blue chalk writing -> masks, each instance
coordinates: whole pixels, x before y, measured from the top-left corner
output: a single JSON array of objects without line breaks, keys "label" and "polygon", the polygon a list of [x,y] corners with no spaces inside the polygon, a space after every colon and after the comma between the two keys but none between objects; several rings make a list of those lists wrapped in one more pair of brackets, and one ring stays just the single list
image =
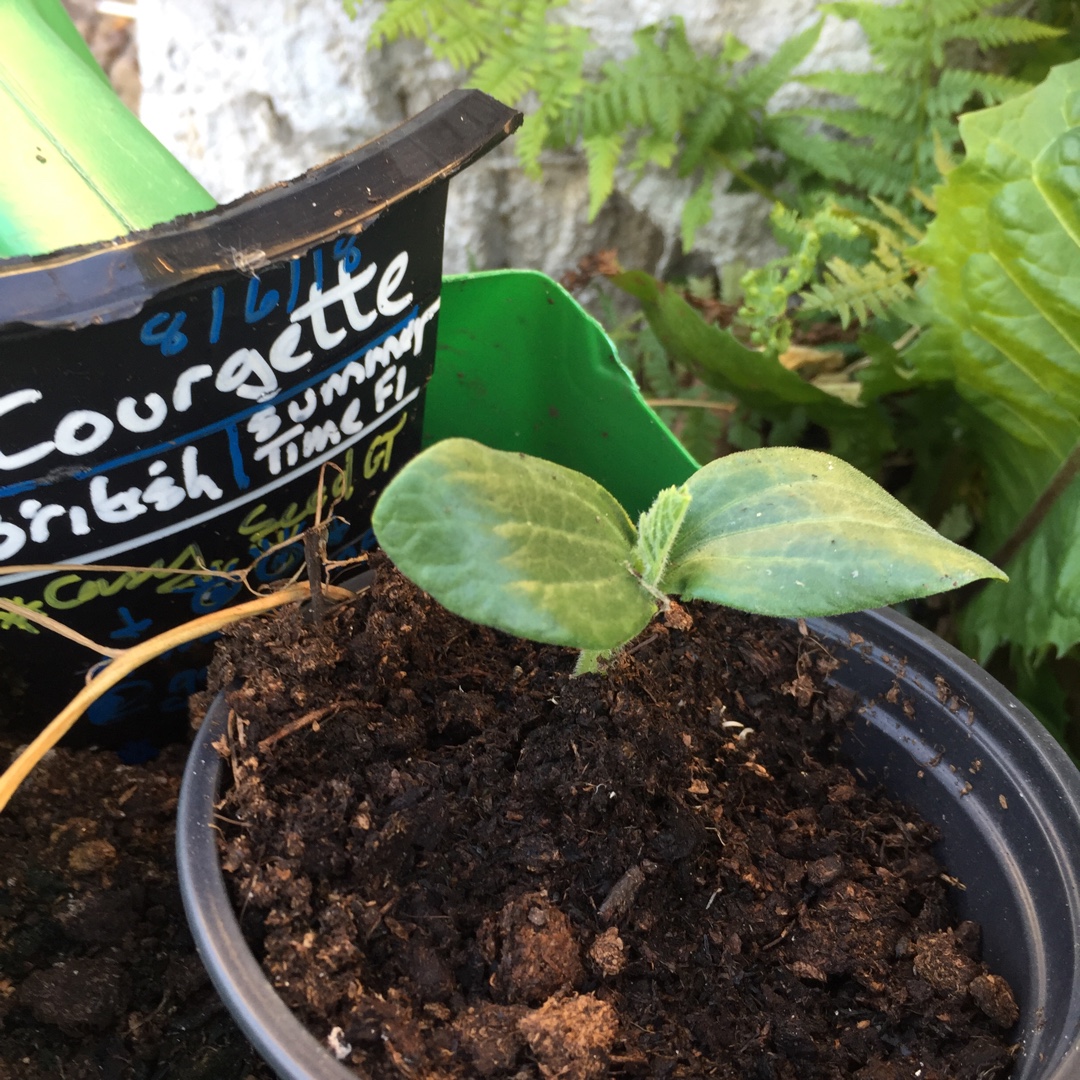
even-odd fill
[{"label": "blue chalk writing", "polygon": [[91,724],[98,726],[105,726],[118,722],[127,716],[139,713],[153,704],[153,684],[147,679],[131,679],[123,681],[96,700],[87,710],[87,716]]},{"label": "blue chalk writing", "polygon": [[287,313],[291,314],[295,307],[299,296],[301,276],[300,258],[295,258],[290,261],[289,267],[290,275],[290,291],[286,309]]},{"label": "blue chalk writing", "polygon": [[224,290],[222,286],[215,286],[211,292],[212,314],[212,320],[209,338],[210,344],[218,344],[224,316]]},{"label": "blue chalk writing", "polygon": [[120,607],[117,612],[123,624],[120,628],[110,633],[110,639],[119,640],[130,638],[137,640],[152,624],[152,620],[148,618],[136,621],[127,607]]},{"label": "blue chalk writing", "polygon": [[188,339],[181,329],[186,317],[186,312],[181,311],[174,315],[169,312],[161,312],[148,319],[143,325],[140,331],[140,341],[146,345],[158,345],[163,355],[167,357],[179,354],[186,347]]},{"label": "blue chalk writing", "polygon": [[239,440],[237,425],[235,423],[226,427],[234,480],[240,490],[246,490],[250,485],[251,481],[244,468],[243,458]]},{"label": "blue chalk writing", "polygon": [[280,298],[279,293],[272,289],[268,290],[261,300],[257,300],[260,283],[259,277],[255,277],[249,282],[246,295],[244,316],[246,322],[250,324],[261,320],[270,314],[278,305]]},{"label": "blue chalk writing", "polygon": [[360,250],[356,246],[356,236],[344,236],[337,239],[334,245],[333,253],[335,260],[344,262],[344,271],[351,276],[360,266],[362,257]]}]

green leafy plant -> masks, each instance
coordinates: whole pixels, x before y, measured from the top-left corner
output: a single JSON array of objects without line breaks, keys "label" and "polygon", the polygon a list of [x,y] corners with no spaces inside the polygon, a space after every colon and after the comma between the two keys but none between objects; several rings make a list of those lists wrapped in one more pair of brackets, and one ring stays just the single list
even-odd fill
[{"label": "green leafy plant", "polygon": [[[787,312],[787,290],[800,273],[798,267],[778,270],[772,281],[766,274],[748,274],[755,286],[730,328],[708,322],[679,289],[639,270],[617,271],[608,279],[635,298],[673,365],[690,375],[723,400],[731,400],[786,439],[794,442],[811,423],[829,434],[832,451],[872,475],[879,469],[883,455],[895,448],[894,427],[876,403],[876,397],[904,381],[899,376],[881,377],[868,384],[843,371],[829,381],[805,377],[788,363],[793,324]],[[872,374],[864,364],[859,376]],[[746,311],[751,304],[757,308],[751,316]]]},{"label": "green leafy plant", "polygon": [[1078,257],[1080,176],[1080,61],[1055,68],[1041,86],[1003,104],[962,117],[958,128],[967,156],[934,191],[935,218],[904,255],[917,270],[910,294],[889,310],[904,317],[867,324],[846,370],[857,393],[831,405],[793,382],[773,347],[749,348],[730,330],[706,325],[677,290],[636,273],[615,281],[639,296],[654,332],[680,364],[714,389],[773,417],[802,410],[828,437],[834,450],[872,472],[886,467],[903,476],[904,500],[923,516],[1008,569],[1012,584],[966,593],[951,630],[964,648],[1018,690],[1075,753],[1080,747],[1069,688],[1080,660],[1080,481],[1080,261]]},{"label": "green leafy plant", "polygon": [[[865,73],[838,71],[797,74],[819,39],[821,19],[784,42],[770,58],[754,62],[746,45],[729,33],[709,48],[693,45],[679,16],[644,27],[634,35],[635,51],[623,60],[596,64],[597,47],[586,28],[574,25],[561,0],[388,0],[373,27],[370,44],[376,47],[407,36],[424,42],[435,57],[450,62],[471,85],[528,109],[528,121],[515,143],[525,171],[539,178],[543,148],[581,145],[589,163],[590,216],[594,216],[613,191],[617,166],[624,161],[633,173],[650,164],[694,181],[682,218],[683,247],[690,249],[696,230],[710,219],[716,178],[727,173],[739,186],[811,211],[839,185],[873,217],[872,196],[880,196],[910,216],[919,217],[918,191],[928,191],[955,142],[955,116],[962,108],[1002,101],[1031,85],[957,60],[960,45],[974,52],[1051,41],[1064,31],[1032,20],[989,14],[1000,0],[904,0],[888,7],[872,1],[823,4],[822,12],[857,21],[867,38],[875,70]],[[778,90],[793,79],[835,96],[833,104],[784,109],[771,107]],[[354,14],[360,0],[344,0],[346,9]],[[822,125],[840,138],[823,138]]]},{"label": "green leafy plant", "polygon": [[972,604],[961,622],[965,641],[984,662],[1002,645],[1016,649],[1028,666],[1075,649],[1080,641],[1080,575],[1075,557],[1080,545],[1080,486],[1073,482],[1080,460],[1080,176],[1080,61],[1053,69],[1041,87],[999,107],[966,116],[959,123],[968,156],[937,192],[938,215],[916,253],[930,267],[922,294],[930,329],[905,358],[922,377],[952,384],[972,413],[969,452],[982,464],[985,512],[977,546],[1009,562],[1015,583],[1007,592],[988,587]]},{"label": "green leafy plant", "polygon": [[[566,0],[388,0],[373,26],[368,47],[375,47],[407,37],[423,42],[436,59],[444,60],[466,76],[466,83],[510,104],[530,99],[529,122],[514,140],[520,159],[529,175],[540,177],[539,155],[553,130],[587,85],[583,63],[592,43],[588,31],[558,18],[555,12],[566,5]],[[361,0],[342,0],[347,13],[354,15]]]},{"label": "green leafy plant", "polygon": [[792,617],[843,613],[953,588],[985,577],[1005,579],[991,563],[943,538],[866,477],[839,459],[811,451],[781,448],[736,454],[707,464],[680,487],[663,490],[635,526],[609,491],[581,473],[525,455],[492,450],[468,439],[448,439],[433,446],[408,463],[382,493],[371,518],[378,541],[399,569],[446,607],[467,618],[520,636],[582,650],[578,671],[588,671],[639,634],[670,595],[716,602],[758,613]]},{"label": "green leafy plant", "polygon": [[590,217],[594,217],[614,189],[616,167],[632,148],[629,167],[638,173],[648,164],[673,169],[677,177],[694,177],[694,186],[682,215],[682,243],[689,250],[697,229],[711,219],[714,183],[721,172],[731,174],[746,187],[774,199],[775,191],[752,174],[763,152],[774,144],[768,133],[768,104],[817,43],[821,28],[820,21],[784,42],[772,57],[758,64],[748,63],[749,48],[732,35],[726,34],[716,51],[696,50],[688,40],[682,19],[674,18],[665,24],[646,27],[633,36],[637,52],[625,61],[604,63],[598,79],[584,83],[578,96],[553,125],[549,142],[569,146],[580,140],[589,162]]},{"label": "green leafy plant", "polygon": [[[996,104],[1030,88],[1031,84],[986,69],[978,54],[1011,45],[1049,41],[1059,37],[1063,31],[1028,19],[992,14],[1000,0],[905,0],[888,6],[867,0],[842,0],[822,5],[824,13],[857,21],[867,40],[874,67],[867,72],[825,71],[800,76],[798,81],[841,98],[835,105],[802,107],[777,118],[769,133],[783,153],[813,168],[825,181],[841,184],[861,197],[876,196],[917,217],[920,200],[937,180],[956,145],[956,115],[966,108]],[[796,117],[818,121],[844,137],[835,143],[821,139],[817,131],[795,122]]]}]

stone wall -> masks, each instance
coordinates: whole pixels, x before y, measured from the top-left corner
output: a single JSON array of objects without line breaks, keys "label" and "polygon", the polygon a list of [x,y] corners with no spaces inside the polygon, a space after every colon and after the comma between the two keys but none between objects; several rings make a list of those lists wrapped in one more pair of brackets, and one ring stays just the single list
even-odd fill
[{"label": "stone wall", "polygon": [[[365,46],[380,5],[368,0],[351,21],[336,0],[139,0],[137,33],[142,80],[141,118],[221,202],[297,174],[396,125],[457,85],[450,69],[431,60],[419,43],[401,42],[370,52]],[[588,196],[585,164],[578,153],[547,154],[542,183],[524,178],[509,142],[452,182],[447,220],[446,272],[514,266],[539,268],[557,277],[591,251],[616,245],[624,264],[662,272],[679,253],[678,222],[687,186],[665,176],[649,175],[637,183],[624,182],[594,223],[587,223]],[[763,56],[814,20],[819,0],[699,0],[676,5],[694,42],[711,43],[730,30]],[[769,207],[757,196],[718,193],[713,223],[700,232],[696,249],[714,263],[763,257],[773,250],[765,223]],[[633,29],[675,13],[663,0],[572,0],[569,17],[590,29],[613,57],[630,53]],[[867,59],[855,25],[831,19],[808,66],[862,67]]]}]

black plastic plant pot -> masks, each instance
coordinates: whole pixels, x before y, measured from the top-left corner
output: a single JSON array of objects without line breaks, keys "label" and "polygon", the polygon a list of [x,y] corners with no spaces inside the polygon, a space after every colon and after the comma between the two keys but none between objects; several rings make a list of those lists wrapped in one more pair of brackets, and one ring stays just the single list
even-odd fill
[{"label": "black plastic plant pot", "polygon": [[[850,762],[869,783],[879,782],[941,830],[939,858],[963,886],[955,891],[958,914],[982,923],[984,960],[1013,984],[1022,1012],[1012,1036],[1021,1045],[1012,1080],[1073,1080],[1080,1072],[1080,774],[1035,718],[984,671],[924,629],[889,609],[811,622],[812,630],[842,662],[833,679],[858,694],[862,702],[850,739]],[[211,743],[224,735],[228,713],[220,697],[206,718],[190,756],[180,796],[177,847],[182,898],[199,952],[228,1009],[261,1055],[283,1080],[344,1080],[352,1076],[281,1002],[245,943],[227,895],[218,856],[214,815],[223,764]]]},{"label": "black plastic plant pot", "polygon": [[[449,179],[514,131],[521,115],[477,91],[456,91],[397,129],[300,177],[219,207],[111,240],[36,256],[0,260],[0,594],[55,618],[104,646],[123,648],[246,596],[241,582],[199,572],[249,568],[253,586],[291,576],[304,559],[299,534],[322,512],[330,558],[348,559],[363,540],[372,504],[391,475],[420,448],[426,385],[433,370],[441,293],[444,220]],[[0,699],[5,721],[35,731],[79,690],[94,656],[82,646],[57,637],[44,649],[36,627],[17,614],[0,612]],[[182,648],[127,679],[92,705],[84,738],[115,745],[142,737],[163,741],[180,734],[207,652],[201,646]]]}]

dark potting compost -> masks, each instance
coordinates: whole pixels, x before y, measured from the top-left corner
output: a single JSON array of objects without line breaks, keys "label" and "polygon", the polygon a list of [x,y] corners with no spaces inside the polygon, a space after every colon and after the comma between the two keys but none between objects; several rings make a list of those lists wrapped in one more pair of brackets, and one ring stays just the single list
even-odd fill
[{"label": "dark potting compost", "polygon": [[1007,1075],[1014,1054],[1007,1036],[1019,1012],[1008,984],[980,961],[980,927],[950,915],[950,892],[960,886],[932,856],[935,829],[880,793],[867,789],[844,763],[838,746],[858,702],[825,678],[838,664],[823,644],[793,625],[701,604],[674,605],[602,674],[572,678],[573,653],[523,642],[451,616],[381,561],[372,590],[314,620],[296,611],[236,628],[213,662],[212,681],[229,689],[231,788],[221,809],[223,861],[246,934],[279,994],[338,1059],[377,1080],[419,1077],[717,1077],[744,1080],[992,1080]]},{"label": "dark potting compost", "polygon": [[[0,1080],[272,1080],[272,1072],[259,1060],[230,1017],[210,983],[185,923],[172,853],[184,747],[173,744],[153,762],[128,766],[106,751],[59,749],[49,754],[0,815]],[[15,745],[0,737],[0,758],[8,760]]]}]

